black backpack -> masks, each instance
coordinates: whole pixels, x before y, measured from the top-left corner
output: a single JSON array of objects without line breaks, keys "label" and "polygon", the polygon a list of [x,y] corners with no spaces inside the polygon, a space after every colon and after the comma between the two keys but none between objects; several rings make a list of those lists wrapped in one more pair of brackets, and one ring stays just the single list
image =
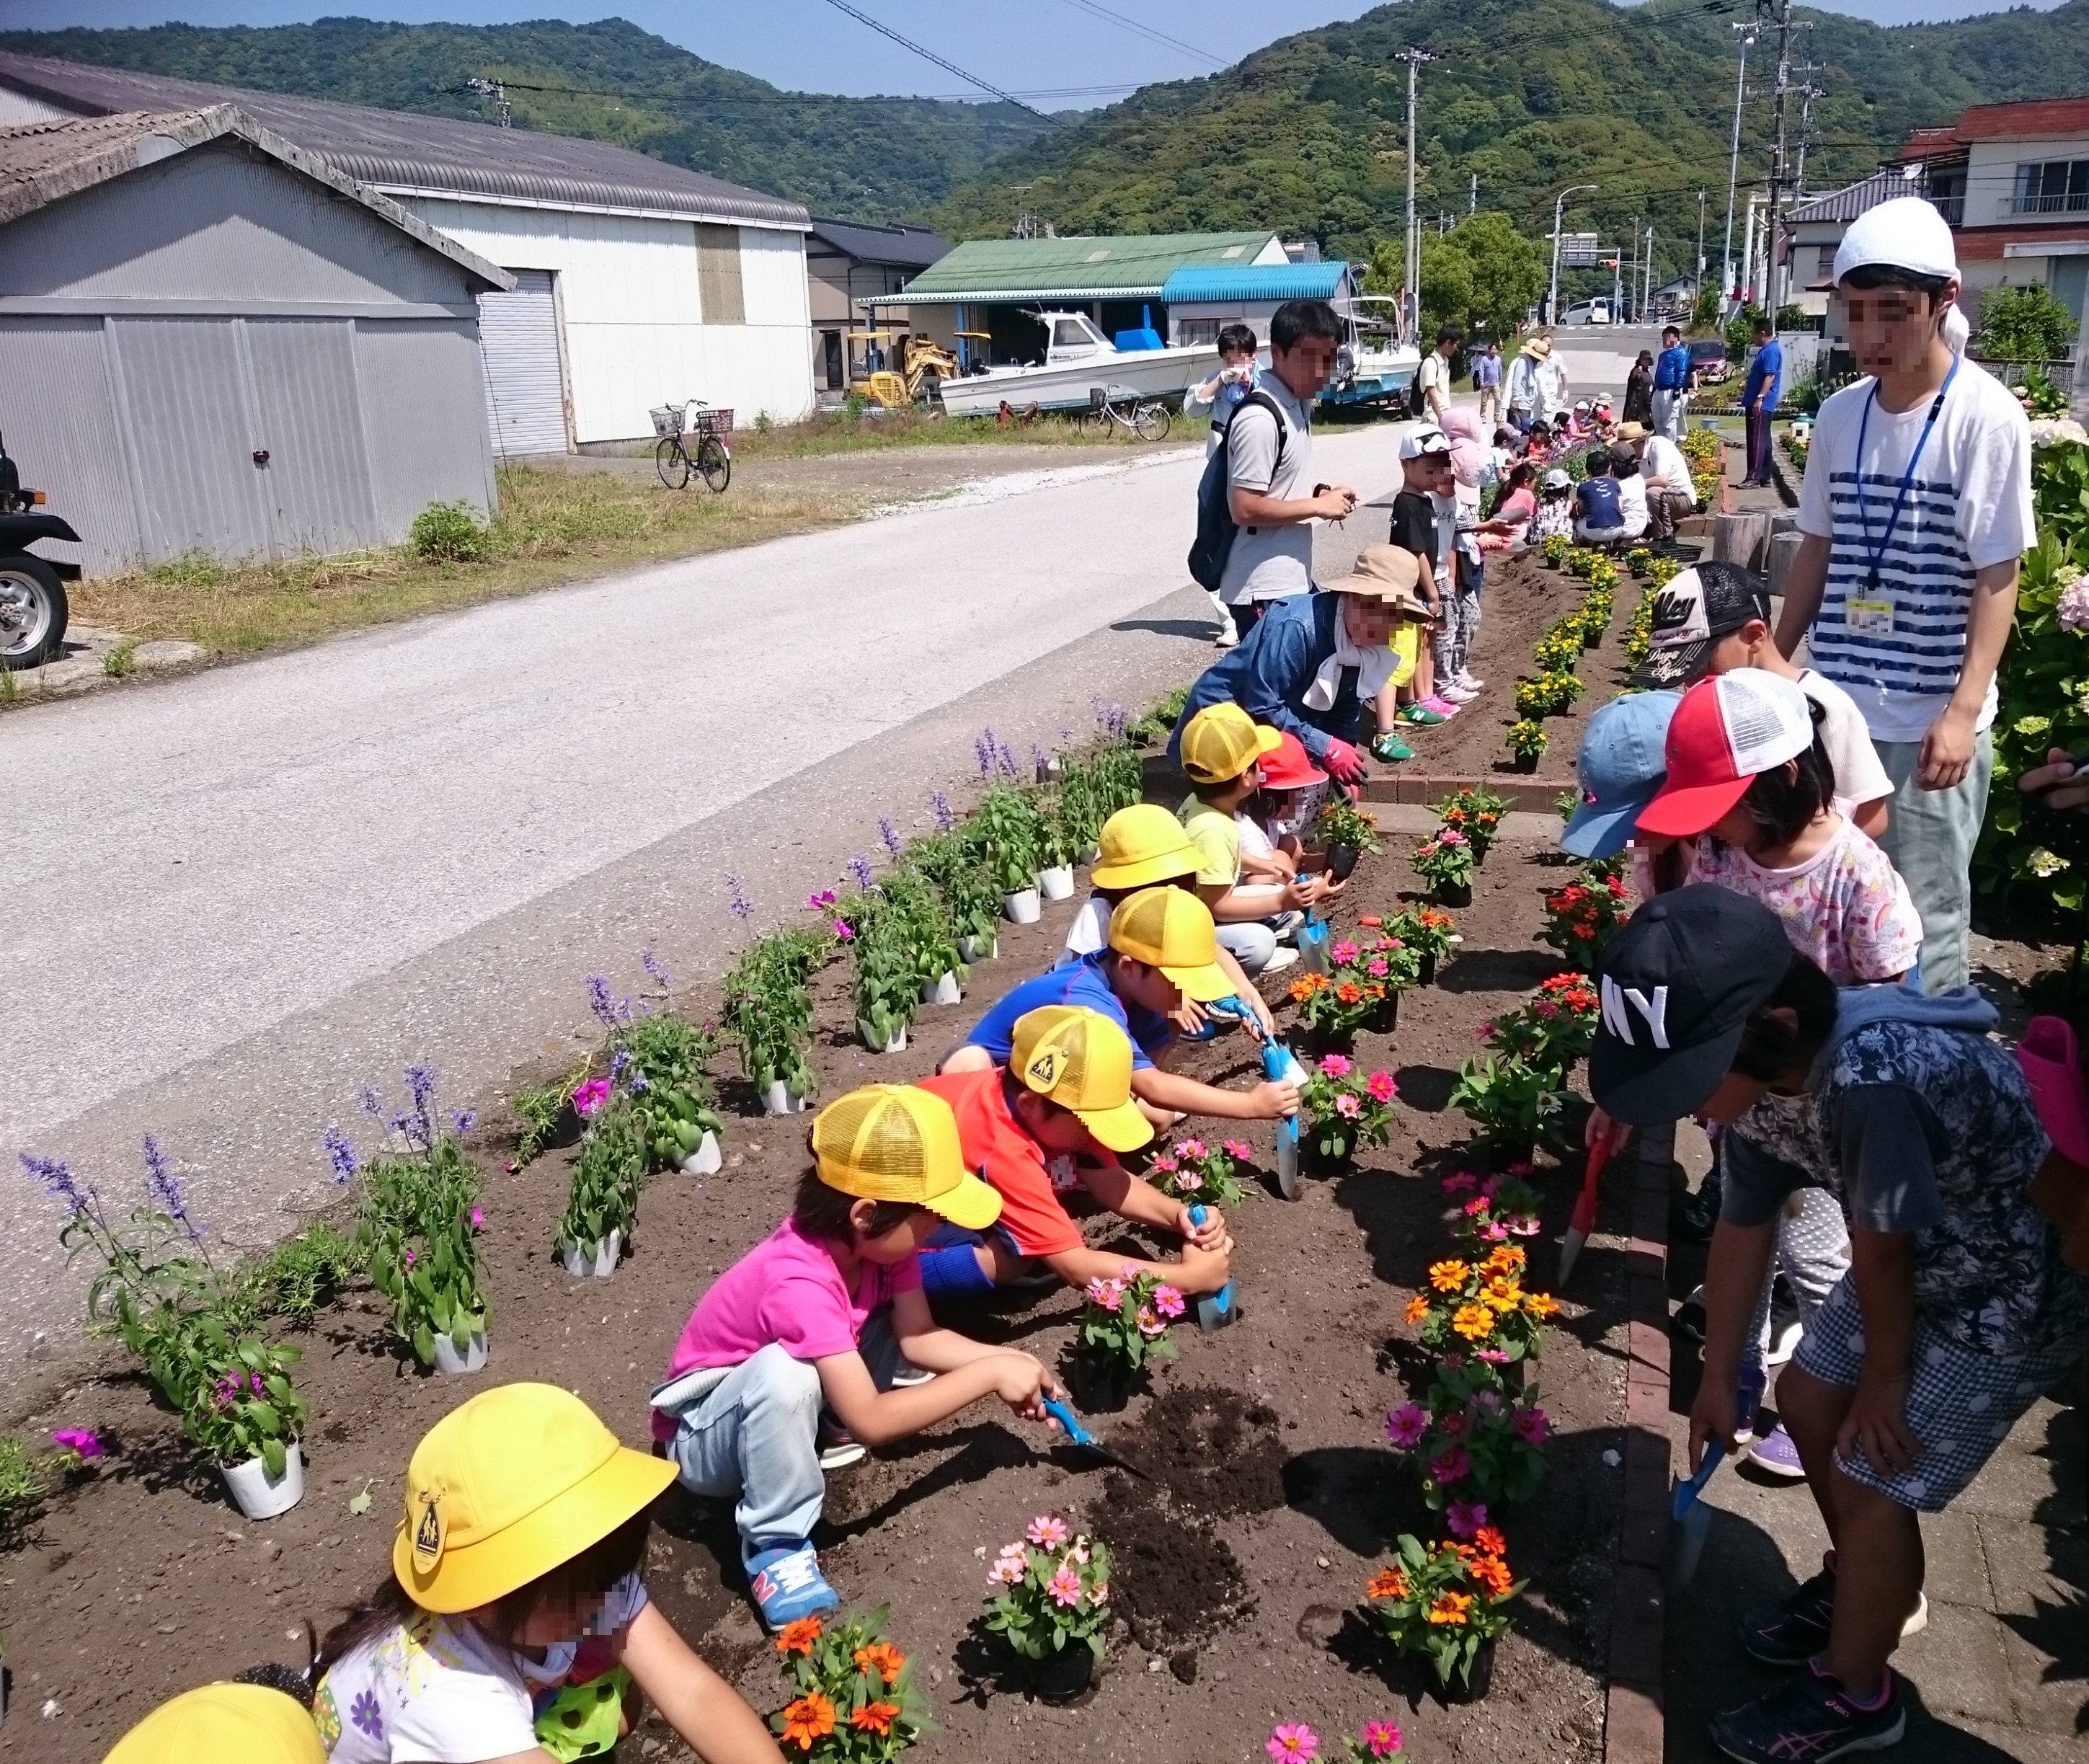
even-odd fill
[{"label": "black backpack", "polygon": [[1207,464],[1198,488],[1196,534],[1186,560],[1190,575],[1198,585],[1212,592],[1217,591],[1239,529],[1232,515],[1229,500],[1229,463],[1230,427],[1251,404],[1269,410],[1276,423],[1277,445],[1274,470],[1281,470],[1288,427],[1280,406],[1259,388],[1250,392],[1234,410]]}]

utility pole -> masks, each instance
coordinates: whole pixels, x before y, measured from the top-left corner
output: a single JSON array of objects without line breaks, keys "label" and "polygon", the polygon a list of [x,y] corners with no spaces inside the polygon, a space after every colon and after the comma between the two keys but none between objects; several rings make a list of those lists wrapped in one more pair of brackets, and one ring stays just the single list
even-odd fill
[{"label": "utility pole", "polygon": [[[1632,255],[1628,268],[1625,268],[1624,291],[1628,305],[1632,296],[1636,294],[1639,278],[1636,260],[1641,217],[1635,214],[1628,237],[1631,242]],[[1621,269],[1625,264],[1624,256],[1622,251],[1620,255]],[[1618,315],[1618,322],[1624,322],[1622,311]]]},{"label": "utility pole", "polygon": [[1650,224],[1645,231],[1642,293],[1640,307],[1640,315],[1642,324],[1647,320],[1651,303],[1651,279],[1653,266],[1654,229]]},{"label": "utility pole", "polygon": [[500,80],[475,76],[465,81],[466,89],[478,95],[494,97],[495,101],[498,126],[504,129],[511,127],[511,111],[504,84]]},{"label": "utility pole", "polygon": [[1704,234],[1707,192],[1701,187],[1698,194],[1699,221],[1695,268],[1692,279],[1692,308],[1701,291],[1701,282],[1705,264],[1704,248]]},{"label": "utility pole", "polygon": [[1805,165],[1810,132],[1810,112],[1812,101],[1816,98],[1827,96],[1825,91],[1812,84],[1811,76],[1824,70],[1820,65],[1809,63],[1796,71],[1806,82],[1800,88],[1802,101],[1799,138],[1793,192],[1794,205],[1803,200],[1805,186]]},{"label": "utility pole", "polygon": [[1722,307],[1735,296],[1735,288],[1732,253],[1734,208],[1736,192],[1739,148],[1743,102],[1745,93],[1745,70],[1748,51],[1755,41],[1758,26],[1749,23],[1732,27],[1739,42],[1739,63],[1730,157],[1730,174],[1722,286]]},{"label": "utility pole", "polygon": [[1744,299],[1755,292],[1754,285],[1757,193],[1752,190],[1748,194],[1745,225],[1745,242],[1743,261],[1742,283],[1734,291],[1736,296]]},{"label": "utility pole", "polygon": [[1776,0],[1778,16],[1778,58],[1774,86],[1775,135],[1765,218],[1766,272],[1764,280],[1764,309],[1774,319],[1777,309],[1778,242],[1785,174],[1787,100],[1791,76],[1790,41],[1791,30],[1791,0]]},{"label": "utility pole", "polygon": [[1555,197],[1555,220],[1552,232],[1552,257],[1550,287],[1546,309],[1546,324],[1556,324],[1561,230],[1564,201],[1568,196],[1582,191],[1594,191],[1599,186],[1591,184],[1568,187]]},{"label": "utility pole", "polygon": [[1415,342],[1419,335],[1420,237],[1416,217],[1416,175],[1417,80],[1419,66],[1439,58],[1411,45],[1397,57],[1408,65],[1405,295],[1404,315],[1408,341]]},{"label": "utility pole", "polygon": [[1470,175],[1470,191],[1469,198],[1469,216],[1477,212],[1477,171]]}]

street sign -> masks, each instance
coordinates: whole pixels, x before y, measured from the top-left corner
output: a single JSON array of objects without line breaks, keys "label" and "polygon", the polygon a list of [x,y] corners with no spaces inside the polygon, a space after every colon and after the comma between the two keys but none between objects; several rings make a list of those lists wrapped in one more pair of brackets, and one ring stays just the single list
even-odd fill
[{"label": "street sign", "polygon": [[1562,267],[1588,266],[1596,263],[1598,256],[1598,234],[1593,233],[1561,234],[1559,239],[1559,263]]}]

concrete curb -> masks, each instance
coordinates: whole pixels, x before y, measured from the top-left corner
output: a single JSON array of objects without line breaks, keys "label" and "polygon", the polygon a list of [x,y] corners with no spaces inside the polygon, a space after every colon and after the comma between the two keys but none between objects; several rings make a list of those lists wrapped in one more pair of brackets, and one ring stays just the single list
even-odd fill
[{"label": "concrete curb", "polygon": [[1624,1432],[1624,1495],[1606,1675],[1604,1758],[1606,1764],[1662,1764],[1665,1746],[1662,1683],[1665,1635],[1665,1560],[1668,1539],[1671,1448],[1669,1423],[1671,1378],[1666,1273],[1669,1188],[1675,1130],[1672,1127],[1643,1131],[1632,1174],[1627,1259],[1628,1355]]},{"label": "concrete curb", "polygon": [[1368,802],[1430,805],[1455,792],[1485,785],[1509,803],[1511,809],[1552,814],[1556,797],[1564,791],[1580,789],[1572,777],[1544,778],[1529,775],[1428,775],[1401,770],[1373,775],[1363,787],[1363,800]]}]

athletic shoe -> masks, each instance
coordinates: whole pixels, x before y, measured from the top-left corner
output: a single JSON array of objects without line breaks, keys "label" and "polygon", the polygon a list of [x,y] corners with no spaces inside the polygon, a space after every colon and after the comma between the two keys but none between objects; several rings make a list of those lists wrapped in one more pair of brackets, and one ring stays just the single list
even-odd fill
[{"label": "athletic shoe", "polygon": [[1770,1340],[1766,1363],[1772,1367],[1782,1367],[1790,1360],[1803,1336],[1803,1327],[1795,1317],[1780,1323],[1773,1318]]},{"label": "athletic shoe", "polygon": [[1220,628],[1214,638],[1214,646],[1221,650],[1226,650],[1236,646],[1238,641],[1238,631],[1232,621],[1229,620]]},{"label": "athletic shoe", "polygon": [[1824,1569],[1775,1605],[1761,1607],[1743,1616],[1739,1637],[1744,1650],[1758,1660],[1776,1667],[1804,1666],[1828,1645],[1836,1583],[1832,1560],[1824,1560]]},{"label": "athletic shoe", "polygon": [[1454,681],[1440,689],[1438,697],[1454,705],[1461,706],[1472,701],[1479,695],[1476,689],[1468,688]]},{"label": "athletic shoe", "polygon": [[1399,738],[1396,732],[1389,731],[1376,736],[1371,744],[1370,750],[1375,758],[1384,762],[1396,763],[1411,759],[1414,757],[1414,750]]},{"label": "athletic shoe", "polygon": [[1713,1234],[1722,1205],[1722,1184],[1716,1168],[1705,1179],[1694,1195],[1685,1197],[1675,1211],[1675,1234],[1693,1241],[1709,1242]]},{"label": "athletic shoe", "polygon": [[1860,1703],[1838,1681],[1813,1662],[1807,1670],[1756,1701],[1713,1718],[1708,1731],[1720,1751],[1744,1764],[1817,1764],[1858,1753],[1883,1750],[1898,1745],[1905,1736],[1906,1713],[1895,1676],[1889,1668],[1872,1702]]},{"label": "athletic shoe", "polygon": [[1455,678],[1454,684],[1470,692],[1476,693],[1484,689],[1486,682],[1473,676],[1469,670],[1461,670]]},{"label": "athletic shoe", "polygon": [[1446,706],[1440,710],[1431,708],[1431,702],[1426,701],[1402,706],[1396,714],[1400,721],[1417,727],[1432,727],[1449,720],[1449,715],[1455,714],[1455,707]]},{"label": "athletic shoe", "polygon": [[764,1625],[775,1631],[793,1621],[821,1612],[840,1608],[841,1599],[821,1573],[817,1556],[809,1541],[800,1544],[761,1552],[745,1562],[751,1590]]},{"label": "athletic shoe", "polygon": [[1459,706],[1439,693],[1422,702],[1424,707],[1436,711],[1443,720],[1447,720],[1458,714]]},{"label": "athletic shoe", "polygon": [[1757,1437],[1744,1449],[1743,1456],[1769,1474],[1786,1480],[1803,1481],[1806,1474],[1795,1444],[1780,1422],[1768,1435]]},{"label": "athletic shoe", "polygon": [[1280,972],[1295,964],[1301,958],[1296,947],[1280,946],[1273,953],[1269,960],[1260,971],[1262,976]]},{"label": "athletic shoe", "polygon": [[1672,1320],[1672,1327],[1676,1333],[1701,1345],[1704,1339],[1706,1320],[1704,1287],[1701,1284],[1693,1289],[1679,1307]]},{"label": "athletic shoe", "polygon": [[890,1380],[894,1388],[912,1388],[924,1385],[933,1380],[937,1375],[933,1371],[916,1367],[902,1358]]},{"label": "athletic shoe", "polygon": [[839,1423],[822,1416],[817,1437],[820,1469],[826,1472],[851,1466],[866,1457],[866,1448]]}]

